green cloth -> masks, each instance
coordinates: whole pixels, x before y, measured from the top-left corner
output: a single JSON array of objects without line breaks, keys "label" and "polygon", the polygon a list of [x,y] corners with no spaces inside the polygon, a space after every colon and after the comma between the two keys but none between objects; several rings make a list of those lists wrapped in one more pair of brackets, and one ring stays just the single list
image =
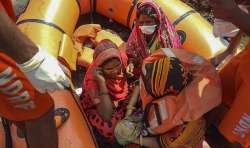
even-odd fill
[{"label": "green cloth", "polygon": [[152,54],[157,50],[161,48],[161,45],[158,39],[159,38],[155,38],[154,42],[153,43],[149,49],[150,50],[150,54]]},{"label": "green cloth", "polygon": [[115,135],[117,142],[121,145],[126,145],[132,142],[137,139],[138,135],[139,136],[143,126],[142,116],[132,115],[127,117],[126,117],[117,124],[115,128]]}]

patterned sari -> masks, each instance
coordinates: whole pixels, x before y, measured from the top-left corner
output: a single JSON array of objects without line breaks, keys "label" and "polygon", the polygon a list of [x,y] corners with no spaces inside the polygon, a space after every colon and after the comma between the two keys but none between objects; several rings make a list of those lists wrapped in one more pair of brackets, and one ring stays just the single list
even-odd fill
[{"label": "patterned sari", "polygon": [[[99,88],[98,84],[93,75],[93,70],[102,65],[106,61],[110,59],[115,58],[119,59],[123,67],[123,71],[125,70],[127,63],[127,57],[125,51],[117,49],[116,45],[112,44],[111,46],[110,40],[102,40],[97,46],[94,53],[94,59],[92,63],[89,67],[86,73],[83,85],[84,91],[81,96],[81,104],[85,111],[91,124],[98,133],[109,141],[114,143],[114,128],[117,122],[121,120],[124,116],[124,113],[126,109],[126,105],[123,103],[119,103],[119,105],[114,108],[115,104],[113,104],[114,110],[112,115],[112,119],[109,121],[105,121],[99,114],[96,106],[100,103],[102,98],[99,95]],[[127,80],[124,74],[120,74],[115,78],[110,79],[106,79],[106,87],[107,85],[109,95],[113,102],[122,102],[127,99],[128,95],[128,85]],[[89,92],[94,90],[97,95],[92,98]]]},{"label": "patterned sari", "polygon": [[129,63],[133,63],[135,66],[134,74],[137,76],[141,75],[140,74],[140,69],[143,59],[150,55],[151,54],[155,51],[160,48],[179,48],[182,46],[181,45],[178,34],[175,31],[174,27],[158,5],[153,2],[149,0],[145,0],[144,2],[139,5],[138,10],[143,9],[152,9],[156,12],[159,24],[156,33],[153,38],[153,40],[149,48],[144,37],[139,28],[139,24],[137,20],[136,25],[132,31],[128,40],[127,45],[127,52],[126,50],[129,59]]}]

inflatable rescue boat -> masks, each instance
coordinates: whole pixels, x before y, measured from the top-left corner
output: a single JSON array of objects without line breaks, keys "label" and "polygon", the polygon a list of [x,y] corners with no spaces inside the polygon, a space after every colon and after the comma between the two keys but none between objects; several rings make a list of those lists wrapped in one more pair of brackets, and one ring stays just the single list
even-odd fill
[{"label": "inflatable rescue boat", "polygon": [[[24,12],[21,14],[16,23],[19,29],[29,37],[36,44],[43,49],[45,49],[54,56],[68,68],[68,72],[67,75],[72,79],[71,72],[76,70],[79,51],[74,46],[72,36],[79,20],[79,16],[88,15],[92,13],[98,13],[122,25],[123,27],[132,28],[136,12],[136,6],[141,0],[58,0],[30,0]],[[226,46],[221,38],[215,38],[212,33],[212,26],[198,13],[185,4],[178,0],[155,0],[174,24],[179,33],[183,39],[183,48],[192,52],[196,53],[205,57],[210,58],[222,52],[226,49]],[[55,102],[56,107],[64,107],[69,109],[71,115],[68,121],[58,130],[59,136],[59,148],[94,148],[98,146],[92,132],[84,113],[78,103],[78,99],[74,94],[74,86],[72,86],[72,90],[56,91],[58,92],[50,93]],[[0,147],[3,148],[6,144],[5,142],[8,137],[12,142],[13,148],[26,148],[25,140],[20,138],[17,136],[16,127],[12,124],[10,127],[10,135],[6,138],[6,131],[0,123]],[[90,50],[86,52],[80,57],[90,63],[93,52]]]}]

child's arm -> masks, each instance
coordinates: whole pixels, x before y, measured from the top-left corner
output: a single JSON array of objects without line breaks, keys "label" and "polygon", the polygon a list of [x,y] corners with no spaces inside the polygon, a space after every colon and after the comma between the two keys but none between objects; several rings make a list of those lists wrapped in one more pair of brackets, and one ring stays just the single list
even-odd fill
[{"label": "child's arm", "polygon": [[139,86],[138,85],[136,86],[135,87],[130,98],[127,108],[126,115],[127,116],[131,114],[135,108],[136,107],[134,107],[138,100],[139,94]]}]

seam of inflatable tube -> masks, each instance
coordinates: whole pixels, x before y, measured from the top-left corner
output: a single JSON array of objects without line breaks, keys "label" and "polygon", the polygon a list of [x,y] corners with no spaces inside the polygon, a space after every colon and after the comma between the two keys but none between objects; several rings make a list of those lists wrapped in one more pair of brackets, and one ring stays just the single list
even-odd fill
[{"label": "seam of inflatable tube", "polygon": [[175,26],[179,24],[181,22],[186,18],[192,14],[195,13],[197,13],[197,11],[193,10],[191,10],[187,12],[182,15],[174,21],[173,25]]},{"label": "seam of inflatable tube", "polygon": [[96,0],[90,0],[90,14],[92,12],[96,12],[97,3]]},{"label": "seam of inflatable tube", "polygon": [[97,3],[96,0],[93,0],[93,9],[94,7],[93,12],[96,12]]},{"label": "seam of inflatable tube", "polygon": [[49,22],[44,21],[46,20],[34,19],[27,19],[17,22],[17,25],[19,25],[27,23],[37,23],[47,25],[52,27],[60,31],[60,32],[65,34],[65,31],[57,25],[53,23]]},{"label": "seam of inflatable tube", "polygon": [[131,17],[135,9],[136,3],[137,5],[138,0],[133,0],[132,3],[132,5],[130,7],[127,18],[127,27],[129,27],[130,23]]}]

